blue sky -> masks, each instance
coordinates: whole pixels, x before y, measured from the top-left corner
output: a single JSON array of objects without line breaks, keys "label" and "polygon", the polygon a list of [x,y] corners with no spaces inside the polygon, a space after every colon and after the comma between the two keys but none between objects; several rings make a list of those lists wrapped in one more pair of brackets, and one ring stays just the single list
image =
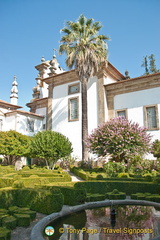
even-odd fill
[{"label": "blue sky", "polygon": [[[51,59],[53,55],[53,48],[58,49],[61,36],[60,29],[62,29],[67,20],[75,21],[83,13],[87,18],[91,18],[102,23],[103,27],[100,33],[107,35],[112,39],[108,42],[109,60],[123,75],[127,68],[131,77],[137,77],[143,75],[144,69],[141,67],[143,56],[149,55],[153,53],[155,55],[157,68],[160,68],[160,29],[159,25],[160,21],[160,13],[159,15],[160,4],[160,0],[63,0],[59,1],[51,0],[0,0],[0,99],[10,102],[10,95],[11,85],[13,81],[13,75],[17,76],[19,95],[18,105],[24,106],[32,97],[32,89],[36,84],[35,79],[38,73],[34,66],[40,64],[42,55],[47,60]],[[65,56],[57,56],[60,66],[66,70],[65,61]],[[24,110],[28,110],[25,106]]]}]

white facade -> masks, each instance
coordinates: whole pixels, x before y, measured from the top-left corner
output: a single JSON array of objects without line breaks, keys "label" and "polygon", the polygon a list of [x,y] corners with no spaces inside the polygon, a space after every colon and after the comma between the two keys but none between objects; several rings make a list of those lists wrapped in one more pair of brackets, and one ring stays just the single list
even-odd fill
[{"label": "white facade", "polygon": [[[81,119],[81,86],[78,93],[68,94],[68,90],[69,86],[76,84],[80,85],[80,81],[76,81],[71,83],[65,84],[58,86],[53,89],[52,112],[53,112],[52,119],[52,130],[55,131],[60,132],[69,138],[69,139],[72,143],[74,151],[73,154],[74,156],[81,157]],[[89,125],[89,133],[95,128],[98,126],[98,112],[97,107],[98,109],[97,100],[97,79],[98,78],[95,77],[91,78],[88,84],[88,120],[90,124]],[[69,121],[69,100],[77,97],[78,101],[78,119],[74,121]]]},{"label": "white facade", "polygon": [[[160,86],[156,88],[146,89],[144,90],[117,95],[114,97],[114,101],[115,117],[116,115],[116,111],[124,110],[126,111],[127,119],[137,123],[141,126],[145,126],[145,107],[156,106],[158,111],[157,112],[157,129],[155,130],[151,130],[147,131],[152,135],[152,142],[157,139],[160,139],[160,121],[159,123],[160,117],[160,101],[159,97],[160,93]],[[152,154],[145,156],[149,159],[154,159],[154,158]]]},{"label": "white facade", "polygon": [[[72,142],[73,150],[73,155],[81,159],[82,155],[82,133],[81,92],[81,84],[73,70],[72,71],[64,72],[58,63],[54,55],[52,61],[46,61],[42,58],[41,63],[35,67],[38,71],[38,76],[36,79],[37,84],[33,89],[33,97],[27,105],[30,109],[30,113],[18,110],[20,107],[11,104],[4,107],[0,105],[0,130],[8,130],[12,129],[27,135],[32,136],[39,131],[48,129],[62,133]],[[117,116],[119,111],[124,111],[128,120],[136,121],[141,126],[146,126],[146,115],[147,107],[154,106],[156,110],[156,114],[157,128],[149,131],[153,136],[152,140],[160,139],[160,99],[159,101],[160,85],[159,74],[155,74],[154,76],[144,76],[133,79],[128,79],[124,76],[112,65],[108,62],[100,71],[96,76],[91,78],[88,83],[88,127],[89,133],[96,128],[102,123],[113,117]],[[15,97],[15,90],[13,96]],[[69,90],[71,88],[73,92]]]},{"label": "white facade", "polygon": [[[81,84],[73,71],[63,72],[55,57],[50,61],[43,62],[35,68],[39,71],[39,76],[41,76],[41,83],[40,95],[35,95],[35,97],[28,105],[34,113],[46,116],[43,121],[46,122],[46,129],[50,129],[64,134],[72,142],[73,150],[73,155],[81,159],[82,155],[82,128],[81,97]],[[137,85],[146,77],[141,77],[134,80],[129,79],[126,74],[126,78],[112,65],[108,62],[98,76],[92,77],[88,83],[88,129],[90,134],[92,130],[98,127],[98,125],[108,120],[113,117],[117,116],[118,111],[125,111],[127,119],[134,121],[140,124],[140,126],[145,126],[145,107],[156,105],[157,119],[160,119],[160,102],[158,97],[160,90],[160,83],[155,87],[147,86],[146,79],[141,85],[141,89],[130,89],[130,81],[134,86],[134,81]],[[153,136],[153,140],[160,139],[159,121],[158,124],[158,128],[154,130],[152,129],[151,133]],[[129,81],[128,86],[123,88],[123,93],[119,93],[118,86],[119,82],[122,85]],[[71,93],[69,93],[69,88],[76,85],[79,90]],[[48,100],[45,106],[41,106],[42,101],[46,96]],[[70,115],[74,115],[75,113],[76,117],[70,120]],[[113,90],[114,94],[111,94]]]},{"label": "white facade", "polygon": [[45,118],[44,115],[36,114],[15,109],[16,108],[20,108],[19,106],[13,105],[6,102],[0,100],[0,105],[2,104],[4,106],[0,106],[0,127],[0,131],[5,131],[14,130],[21,133],[25,135],[32,136],[38,132],[43,130],[43,119]]}]

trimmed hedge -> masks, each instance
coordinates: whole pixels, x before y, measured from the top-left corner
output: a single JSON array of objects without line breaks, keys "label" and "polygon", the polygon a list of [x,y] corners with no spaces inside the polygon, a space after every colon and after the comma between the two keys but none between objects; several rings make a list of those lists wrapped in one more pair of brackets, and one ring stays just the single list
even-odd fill
[{"label": "trimmed hedge", "polygon": [[20,207],[14,206],[12,206],[8,208],[8,210],[9,214],[14,215],[12,214],[16,213],[19,208]]},{"label": "trimmed hedge", "polygon": [[1,188],[0,191],[0,208],[8,208],[10,206],[16,205],[17,199],[17,190],[10,187],[6,188]]},{"label": "trimmed hedge", "polygon": [[63,196],[61,192],[57,190],[58,191],[52,192],[47,190],[39,189],[20,189],[6,188],[2,188],[4,189],[0,189],[0,208],[8,208],[8,207],[17,205],[19,207],[28,207],[32,210],[46,214],[51,214],[49,213],[60,211],[63,205]]},{"label": "trimmed hedge", "polygon": [[13,179],[12,178],[0,177],[0,188],[8,187],[12,185],[13,181]]},{"label": "trimmed hedge", "polygon": [[76,175],[84,180],[89,180],[88,177],[89,177],[87,173],[81,169],[75,167],[71,167],[73,168],[70,168],[70,171]]},{"label": "trimmed hedge", "polygon": [[61,187],[60,189],[62,193],[64,196],[64,204],[74,206],[72,205],[76,205],[84,203],[86,199],[86,190],[84,188],[74,189],[76,188],[66,187]]},{"label": "trimmed hedge", "polygon": [[22,227],[28,227],[30,224],[30,215],[26,214],[14,214],[14,216],[17,220],[17,226]]},{"label": "trimmed hedge", "polygon": [[9,168],[6,166],[4,167],[0,167],[0,169],[3,174],[0,175],[0,188],[9,187],[11,186],[20,188],[25,187],[33,187],[38,184],[40,185],[55,182],[71,182],[71,176],[66,172],[60,170],[56,170],[40,169],[41,168],[35,169],[31,169],[27,167],[26,169],[23,169],[19,171],[15,172],[14,168]]},{"label": "trimmed hedge", "polygon": [[75,167],[71,167],[70,170],[72,172],[76,175],[80,177],[84,180],[89,181],[103,180],[108,181],[131,181],[138,182],[136,181],[147,182],[151,182],[153,179],[153,177],[149,176],[151,174],[145,174],[144,177],[140,176],[136,176],[136,174],[134,177],[130,177],[130,174],[128,173],[119,173],[117,177],[107,177],[105,173],[101,170],[97,168],[98,169],[88,170],[86,171],[80,168]]},{"label": "trimmed hedge", "polygon": [[[85,202],[86,198],[86,190],[83,188],[75,189],[74,187],[60,186],[59,185],[58,190],[59,188],[64,197],[64,204],[67,205],[72,205],[70,206],[81,204]],[[46,189],[46,188],[51,191],[55,190],[56,187],[54,186],[43,186],[44,189]]]},{"label": "trimmed hedge", "polygon": [[17,224],[17,221],[15,217],[13,216],[6,216],[8,217],[4,217],[2,221],[3,228],[4,227],[8,228],[6,229],[11,229],[11,230],[16,228]]},{"label": "trimmed hedge", "polygon": [[128,195],[139,192],[145,193],[147,188],[147,191],[152,194],[156,194],[160,192],[160,184],[156,184],[147,182],[140,182],[116,181],[118,182],[112,181],[96,181],[92,182],[79,182],[75,183],[74,187],[78,189],[81,188],[85,188],[88,194],[89,193],[98,193],[102,194],[107,193],[113,191],[114,188],[118,189],[118,191],[124,192]]},{"label": "trimmed hedge", "polygon": [[88,202],[97,201],[101,201],[106,199],[106,198],[105,194],[100,194],[96,193],[98,194],[87,194],[86,201]]},{"label": "trimmed hedge", "polygon": [[18,189],[17,192],[17,205],[21,207],[28,207],[32,210],[46,214],[50,214],[54,212],[60,211],[62,207],[64,202],[62,193],[58,192],[54,192],[56,193],[47,190],[41,189]]},{"label": "trimmed hedge", "polygon": [[106,197],[110,199],[111,201],[111,199],[115,200],[120,199],[125,199],[126,197],[126,193],[122,192],[120,192],[116,189],[115,188],[112,192],[108,192],[106,195]]},{"label": "trimmed hedge", "polygon": [[141,200],[152,201],[160,203],[160,195],[158,194],[143,193],[137,193],[135,194],[131,194],[131,199]]},{"label": "trimmed hedge", "polygon": [[10,240],[11,234],[11,230],[1,227],[0,228],[0,240]]},{"label": "trimmed hedge", "polygon": [[3,219],[9,216],[8,214],[0,214],[0,227],[4,226],[3,225]]}]

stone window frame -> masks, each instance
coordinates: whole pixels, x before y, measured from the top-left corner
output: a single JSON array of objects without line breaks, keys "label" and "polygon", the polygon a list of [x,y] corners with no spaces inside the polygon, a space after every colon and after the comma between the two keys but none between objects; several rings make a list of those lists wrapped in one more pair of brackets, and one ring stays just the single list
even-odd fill
[{"label": "stone window frame", "polygon": [[35,128],[35,119],[29,118],[27,118],[27,129],[25,129],[29,132],[34,132]]},{"label": "stone window frame", "polygon": [[[69,98],[68,101],[68,121],[71,122],[75,121],[79,121],[79,97],[77,96],[78,97]],[[76,100],[75,99],[77,100],[77,118],[73,119],[71,119],[71,105],[70,104],[72,100]]]},{"label": "stone window frame", "polygon": [[[159,130],[159,122],[158,109],[158,105],[157,104],[153,104],[151,105],[147,105],[143,106],[144,118],[144,125],[147,129],[149,131]],[[147,119],[147,110],[146,109],[151,107],[155,107],[156,115],[156,121],[157,127],[155,128],[148,128]]]},{"label": "stone window frame", "polygon": [[0,131],[2,131],[3,127],[3,120],[4,119],[0,118]]},{"label": "stone window frame", "polygon": [[[80,83],[73,83],[75,84],[68,85],[68,95],[70,95],[75,94],[80,92]],[[77,86],[77,91],[73,92],[70,92],[71,87],[75,87],[73,86]]]},{"label": "stone window frame", "polygon": [[124,108],[125,109],[121,109],[115,110],[115,116],[118,117],[118,112],[125,112],[126,119],[128,119],[128,109]]}]

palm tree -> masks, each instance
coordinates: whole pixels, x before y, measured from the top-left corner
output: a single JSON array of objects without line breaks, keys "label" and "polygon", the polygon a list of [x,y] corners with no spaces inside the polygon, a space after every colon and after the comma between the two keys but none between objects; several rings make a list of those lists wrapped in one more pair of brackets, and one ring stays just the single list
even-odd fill
[{"label": "palm tree", "polygon": [[87,19],[84,15],[80,15],[80,16],[76,22],[68,21],[66,22],[66,26],[60,31],[64,34],[60,40],[61,44],[59,48],[60,54],[65,53],[67,57],[66,58],[66,64],[70,69],[75,66],[75,71],[81,83],[81,88],[82,110],[82,160],[87,161],[88,159],[88,151],[85,142],[88,136],[88,128],[87,105],[87,85],[89,78],[95,75],[99,69],[102,62],[106,61],[107,55],[107,45],[105,41],[110,39],[104,35],[98,35],[99,31],[101,28],[100,22],[94,22],[93,18]]}]

